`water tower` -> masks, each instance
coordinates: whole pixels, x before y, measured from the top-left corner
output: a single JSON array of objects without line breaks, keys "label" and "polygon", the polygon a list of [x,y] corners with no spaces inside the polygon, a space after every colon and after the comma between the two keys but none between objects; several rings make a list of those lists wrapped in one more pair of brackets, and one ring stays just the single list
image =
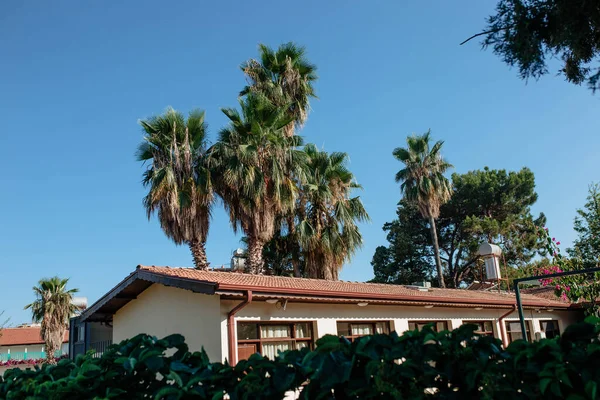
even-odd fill
[{"label": "water tower", "polygon": [[498,281],[502,279],[500,269],[500,262],[499,258],[502,252],[499,246],[492,244],[488,243],[484,243],[479,246],[478,253],[484,260],[486,276],[486,280],[491,281]]},{"label": "water tower", "polygon": [[233,253],[231,260],[231,270],[237,272],[243,272],[245,271],[246,261],[246,254],[244,250],[240,248],[237,248]]}]

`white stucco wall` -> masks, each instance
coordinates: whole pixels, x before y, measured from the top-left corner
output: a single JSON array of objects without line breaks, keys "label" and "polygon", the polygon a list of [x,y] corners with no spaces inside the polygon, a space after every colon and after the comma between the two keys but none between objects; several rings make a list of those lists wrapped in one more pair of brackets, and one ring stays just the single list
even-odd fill
[{"label": "white stucco wall", "polygon": [[[144,332],[161,338],[175,332],[183,334],[191,350],[196,351],[203,347],[213,361],[228,359],[227,314],[243,300],[220,300],[219,296],[204,295],[185,290],[154,284],[116,313],[113,322],[113,341],[117,342]],[[493,321],[495,337],[501,338],[500,326],[497,320],[508,309],[486,309],[438,307],[369,305],[365,307],[349,304],[287,303],[286,311],[272,304],[256,300],[236,314],[235,321],[312,321],[315,339],[328,334],[337,334],[337,321],[391,321],[391,329],[401,333],[407,330],[409,321],[426,321],[441,320],[448,321],[449,329],[454,329],[469,321]],[[558,319],[561,332],[581,316],[577,313],[562,311],[544,311],[526,310],[525,315],[531,326],[532,333],[539,331],[539,320]],[[518,321],[517,313],[513,312],[506,320]]]},{"label": "white stucco wall", "polygon": [[153,284],[135,299],[128,303],[115,314],[113,320],[113,341],[117,342],[134,336],[140,333],[145,333],[161,338],[174,333],[179,333],[185,336],[188,345],[191,351],[199,351],[203,346],[211,360],[221,360],[223,356],[221,350],[220,300],[218,296],[205,295],[158,284]]},{"label": "white stucco wall", "polygon": [[[337,321],[375,321],[382,320],[391,321],[391,329],[401,333],[408,330],[408,321],[428,321],[439,320],[448,321],[448,329],[455,329],[469,321],[484,321],[488,320],[493,322],[495,336],[501,339],[500,326],[497,319],[509,310],[505,309],[486,309],[438,307],[430,308],[425,308],[421,306],[393,306],[371,305],[364,307],[346,304],[288,303],[285,310],[263,301],[255,301],[236,314],[236,321],[312,321],[316,338],[329,334],[337,334]],[[531,325],[532,333],[539,332],[540,320],[558,320],[561,332],[570,324],[576,322],[580,316],[577,312],[557,311],[545,311],[525,310],[525,318]],[[221,352],[224,358],[228,358],[226,327],[227,313],[241,301],[223,300],[221,304],[221,327],[222,331]],[[504,321],[518,321],[518,313],[513,311]]]}]

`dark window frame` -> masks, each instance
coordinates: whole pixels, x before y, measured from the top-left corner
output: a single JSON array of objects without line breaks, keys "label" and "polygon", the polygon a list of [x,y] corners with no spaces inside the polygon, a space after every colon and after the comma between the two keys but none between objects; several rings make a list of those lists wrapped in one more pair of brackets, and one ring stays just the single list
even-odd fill
[{"label": "dark window frame", "polygon": [[[241,339],[237,338],[237,344],[255,344],[257,347],[257,352],[260,354],[264,354],[263,347],[263,343],[276,342],[291,342],[292,346],[291,349],[295,349],[298,342],[306,342],[309,349],[313,349],[314,339],[313,321],[242,321],[237,321],[236,330],[239,335],[239,328],[241,324],[255,325],[257,330],[257,338],[253,339]],[[261,326],[273,326],[287,326],[290,330],[290,337],[262,338]],[[300,324],[306,324],[309,332],[307,337],[298,338],[296,325]]]},{"label": "dark window frame", "polygon": [[[463,324],[471,324],[479,326],[479,329],[474,332],[476,333],[483,336],[488,336],[495,337],[494,322],[493,320],[479,320],[475,321],[463,321]],[[485,330],[485,325],[486,323],[490,323],[492,328],[491,331]]]},{"label": "dark window frame", "polygon": [[343,336],[351,342],[360,337],[368,336],[370,335],[341,335],[340,333],[339,324],[343,324],[347,323],[349,332],[350,334],[352,331],[352,325],[371,325],[372,327],[373,334],[376,334],[377,330],[377,324],[385,324],[384,334],[389,334],[391,331],[391,320],[370,320],[366,321],[346,320],[337,320],[336,323],[336,329],[339,336]]},{"label": "dark window frame", "polygon": [[[551,319],[549,320],[539,320],[539,322],[540,332],[544,333],[546,338],[549,338],[549,339],[559,337],[561,335],[559,321],[555,319]],[[553,334],[549,337],[547,332],[544,328],[544,323],[549,323],[550,321],[553,324],[554,328],[550,332]]]},{"label": "dark window frame", "polygon": [[[419,332],[424,326],[430,324],[434,324],[434,331],[439,333],[440,331],[438,329],[437,324],[439,323],[443,323],[445,327],[442,331],[447,330],[449,330],[449,321],[447,320],[426,320],[428,321],[420,320],[410,320],[408,321],[409,331],[413,331],[416,327]],[[413,326],[415,327],[411,328],[411,324],[415,325]]]},{"label": "dark window frame", "polygon": [[[513,339],[513,334],[518,334],[520,337],[522,333],[521,331],[520,322],[518,321],[505,321],[505,327],[507,339],[509,344],[516,340],[523,339],[522,337],[517,338]],[[531,326],[530,321],[524,321],[526,329],[527,338],[531,341],[532,336],[531,335]],[[510,324],[516,324],[518,327],[518,329],[510,330]]]}]

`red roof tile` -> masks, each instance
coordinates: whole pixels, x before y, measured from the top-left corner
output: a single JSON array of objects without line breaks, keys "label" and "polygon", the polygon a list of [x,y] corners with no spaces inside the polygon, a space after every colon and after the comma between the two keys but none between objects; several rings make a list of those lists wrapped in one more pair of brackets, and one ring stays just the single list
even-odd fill
[{"label": "red roof tile", "polygon": [[[432,288],[427,291],[422,291],[406,286],[401,285],[366,283],[272,276],[246,274],[233,272],[205,271],[188,268],[179,268],[148,266],[138,266],[139,269],[163,276],[216,283],[219,290],[251,290],[266,293],[307,294],[334,297],[350,297],[397,300],[479,304],[485,305],[498,304],[515,304],[515,298],[513,294],[488,291],[478,291],[462,289],[446,289]],[[522,294],[523,305],[546,307],[550,306],[566,308],[569,304],[556,299],[539,297],[531,294]]]},{"label": "red roof tile", "polygon": [[[44,342],[41,338],[40,327],[24,327],[20,328],[5,328],[0,331],[0,346],[22,345],[39,344],[43,344]],[[67,329],[64,334],[63,343],[69,342],[69,333]]]}]

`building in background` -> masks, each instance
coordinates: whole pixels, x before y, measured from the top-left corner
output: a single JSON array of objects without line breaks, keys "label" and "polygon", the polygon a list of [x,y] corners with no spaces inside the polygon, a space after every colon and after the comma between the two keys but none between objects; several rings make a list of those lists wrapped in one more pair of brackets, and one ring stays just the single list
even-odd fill
[{"label": "building in background", "polygon": [[[40,333],[41,329],[39,324],[29,324],[11,328],[3,328],[0,335],[0,362],[5,362],[9,360],[35,360],[45,358],[45,345]],[[69,332],[65,331],[63,342],[61,349],[57,351],[56,357],[68,355]]]}]

